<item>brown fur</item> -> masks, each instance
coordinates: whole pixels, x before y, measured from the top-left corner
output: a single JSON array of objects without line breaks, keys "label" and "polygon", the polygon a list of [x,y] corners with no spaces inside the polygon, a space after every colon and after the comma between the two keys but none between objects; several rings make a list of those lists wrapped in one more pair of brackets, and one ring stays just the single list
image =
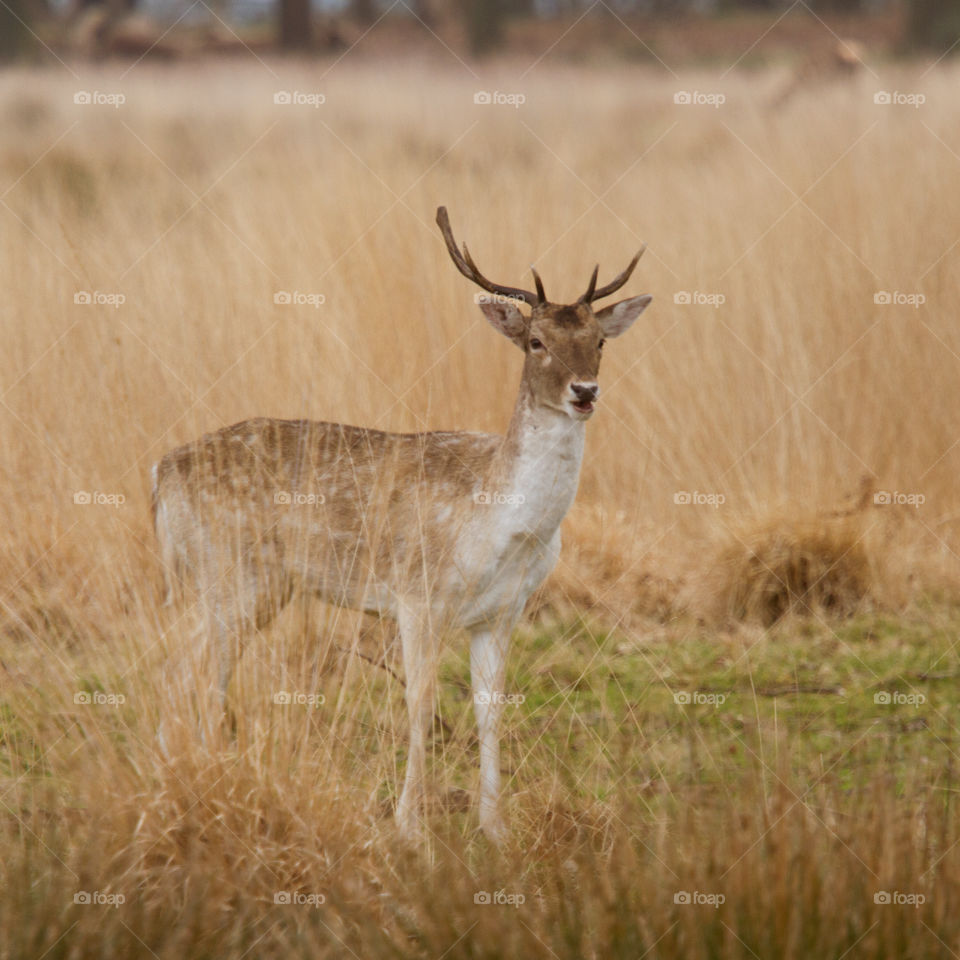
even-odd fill
[{"label": "brown fur", "polygon": [[[262,623],[277,612],[295,587],[374,612],[382,611],[362,602],[370,587],[400,578],[408,588],[422,593],[424,571],[447,552],[451,529],[436,522],[435,504],[446,502],[472,508],[474,488],[489,473],[502,438],[486,434],[444,432],[397,434],[323,422],[260,419],[235,424],[171,451],[159,463],[153,500],[155,526],[159,500],[170,513],[158,535],[174,544],[173,558],[199,591],[228,591],[239,573],[258,578],[268,574],[274,593],[261,592],[263,607],[250,618]],[[244,613],[238,610],[227,617],[231,627],[241,627]],[[399,537],[399,530],[418,531],[415,537]]]}]

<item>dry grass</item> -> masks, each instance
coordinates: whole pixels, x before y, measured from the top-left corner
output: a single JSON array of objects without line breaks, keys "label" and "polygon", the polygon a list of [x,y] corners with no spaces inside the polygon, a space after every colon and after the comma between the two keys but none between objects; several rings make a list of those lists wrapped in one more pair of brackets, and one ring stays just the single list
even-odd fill
[{"label": "dry grass", "polygon": [[[0,378],[2,788],[4,856],[0,956],[344,956],[344,941],[357,956],[807,956],[820,955],[941,956],[914,916],[874,907],[869,889],[927,890],[925,924],[955,949],[957,853],[947,749],[887,738],[859,764],[858,743],[841,718],[791,765],[788,732],[747,703],[730,725],[751,749],[727,758],[723,743],[647,698],[766,651],[766,632],[715,632],[701,661],[696,617],[717,609],[770,622],[785,611],[824,615],[922,603],[934,589],[950,598],[957,575],[960,333],[956,324],[957,68],[889,67],[768,111],[780,73],[670,76],[650,68],[580,71],[548,62],[526,74],[503,64],[476,78],[458,66],[198,65],[187,71],[118,67],[0,76],[4,341]],[[404,723],[397,681],[349,651],[358,619],[339,609],[289,613],[247,653],[237,678],[238,744],[196,741],[184,691],[163,682],[164,654],[190,643],[189,623],[158,608],[158,570],[148,518],[148,465],[172,445],[251,414],[343,420],[388,429],[503,429],[509,415],[520,356],[484,324],[468,284],[453,271],[431,218],[441,201],[486,272],[516,284],[535,260],[553,298],[576,297],[598,259],[604,276],[620,268],[642,239],[651,245],[629,290],[656,296],[637,328],[609,348],[578,501],[558,571],[538,601],[548,627],[523,633],[515,681],[543,693],[543,704],[509,723],[512,841],[501,857],[476,838],[460,791],[473,791],[475,754],[463,684],[464,650],[451,649],[435,763],[452,792],[437,796],[430,867],[396,843],[388,813],[403,761]],[[850,519],[822,520],[867,472],[882,490],[924,496],[921,507],[878,506]],[[476,889],[525,890],[525,911],[486,910],[472,904]],[[674,905],[676,889],[725,890],[725,911]],[[281,911],[272,898],[277,891],[325,892],[324,908]],[[874,89],[924,90],[923,109],[875,106]],[[275,691],[323,692],[324,710],[276,709]],[[128,902],[117,910],[73,904],[76,890],[122,891]],[[125,92],[122,109],[74,106],[75,89]],[[522,109],[473,105],[475,89],[524,92]],[[722,109],[674,105],[675,89],[725,92]],[[274,106],[276,89],[324,92],[322,108]],[[864,684],[894,668],[859,638]],[[153,738],[159,719],[185,718],[166,759]],[[925,294],[924,307],[874,305],[878,290]],[[322,307],[275,305],[278,290],[323,294]],[[77,291],[124,294],[122,307],[74,304]],[[123,496],[120,506],[76,505],[78,490]],[[673,302],[678,291],[724,295],[721,307]],[[74,703],[77,692],[125,696],[122,706]],[[600,692],[600,665],[633,693]],[[658,636],[672,645],[654,670],[646,648]],[[826,743],[845,746],[839,769]]]}]

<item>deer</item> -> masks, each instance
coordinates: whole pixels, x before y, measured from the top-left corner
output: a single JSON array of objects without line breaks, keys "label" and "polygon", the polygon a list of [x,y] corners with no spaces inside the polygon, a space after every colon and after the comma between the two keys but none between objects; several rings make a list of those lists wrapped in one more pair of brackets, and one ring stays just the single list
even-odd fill
[{"label": "deer", "polygon": [[534,267],[534,292],[489,281],[476,266],[465,243],[459,250],[444,206],[435,217],[456,270],[486,292],[476,297],[486,321],[524,353],[522,374],[509,426],[503,435],[464,431],[393,433],[338,423],[258,418],[231,425],[170,451],[153,468],[153,518],[171,604],[175,584],[189,585],[205,611],[209,644],[214,644],[218,683],[210,691],[220,711],[226,711],[228,685],[247,639],[268,625],[297,593],[394,621],[399,634],[409,729],[406,769],[394,816],[402,837],[422,840],[426,742],[434,716],[438,657],[443,639],[453,633],[469,634],[470,674],[479,744],[479,826],[493,844],[502,844],[507,832],[501,809],[500,729],[509,638],[529,599],[557,563],[561,548],[560,525],[575,499],[584,452],[585,428],[599,399],[598,373],[605,341],[622,335],[653,300],[649,295],[634,296],[596,310],[594,304],[626,285],[646,245],[610,283],[598,287],[598,264],[584,293],[571,305],[550,302]]}]

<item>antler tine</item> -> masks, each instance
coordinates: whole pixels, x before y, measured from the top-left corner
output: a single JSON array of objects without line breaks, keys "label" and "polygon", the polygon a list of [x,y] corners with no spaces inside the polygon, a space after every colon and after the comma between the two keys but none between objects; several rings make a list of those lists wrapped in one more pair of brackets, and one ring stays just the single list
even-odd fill
[{"label": "antler tine", "polygon": [[595,266],[586,292],[581,296],[580,301],[586,303],[591,302],[594,297],[594,293],[598,276],[599,264],[595,265]]},{"label": "antler tine", "polygon": [[535,281],[536,291],[540,303],[545,303],[547,298],[544,291],[544,287],[541,279],[535,267],[531,266],[531,270]]},{"label": "antler tine", "polygon": [[640,258],[646,250],[646,243],[641,248],[623,271],[608,284],[598,289],[594,289],[597,271],[595,270],[588,293],[583,298],[587,303],[607,296],[615,292],[627,282]]},{"label": "antler tine", "polygon": [[458,270],[466,277],[489,292],[521,300],[531,306],[541,302],[542,284],[538,284],[537,294],[522,289],[496,284],[484,277],[475,265],[465,243],[461,254],[453,235],[446,206],[439,206],[437,212],[436,221],[441,230],[450,256]]}]

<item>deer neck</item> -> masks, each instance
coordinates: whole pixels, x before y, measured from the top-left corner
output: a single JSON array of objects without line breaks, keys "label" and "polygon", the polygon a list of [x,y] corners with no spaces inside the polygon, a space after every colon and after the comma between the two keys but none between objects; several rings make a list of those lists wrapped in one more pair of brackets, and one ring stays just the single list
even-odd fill
[{"label": "deer neck", "polygon": [[508,497],[520,529],[546,542],[552,537],[575,498],[584,451],[585,425],[561,412],[536,404],[525,381],[521,386],[509,427],[493,464],[493,488]]}]

